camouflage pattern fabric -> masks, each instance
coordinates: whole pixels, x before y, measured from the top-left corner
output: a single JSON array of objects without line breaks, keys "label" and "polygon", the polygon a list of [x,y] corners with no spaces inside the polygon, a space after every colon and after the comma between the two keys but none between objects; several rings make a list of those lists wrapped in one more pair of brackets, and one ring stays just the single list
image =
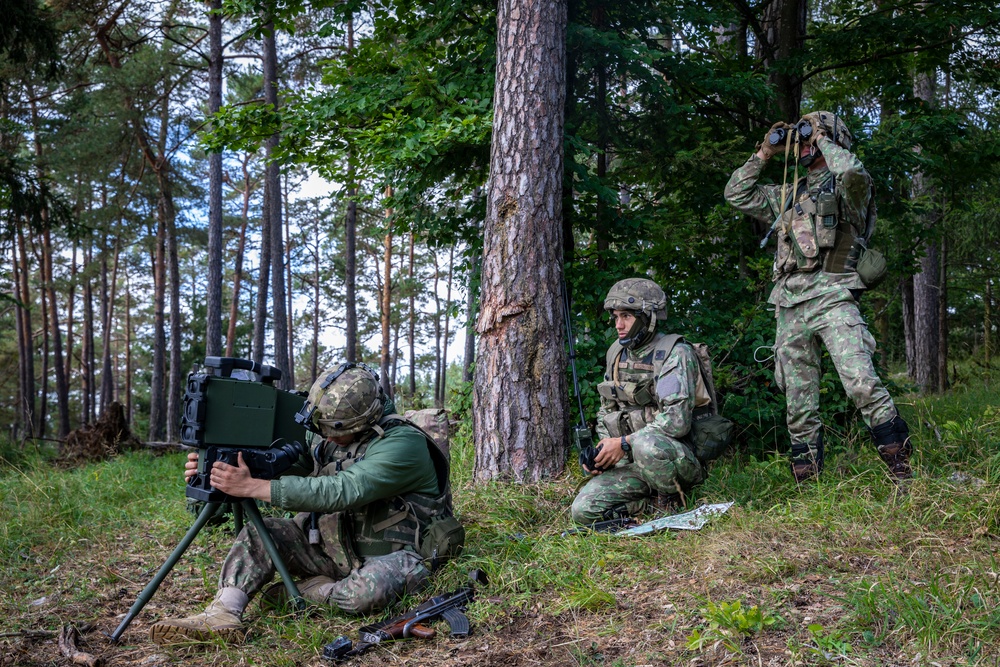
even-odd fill
[{"label": "camouflage pattern fabric", "polygon": [[[431,573],[423,564],[419,555],[407,550],[366,559],[361,566],[346,573],[325,550],[323,544],[315,545],[309,544],[307,533],[300,527],[305,518],[301,516],[296,520],[288,519],[265,518],[265,522],[290,573],[296,579],[322,575],[337,581],[326,602],[349,614],[366,614],[384,608],[401,597],[419,591],[425,584]],[[253,525],[248,524],[241,532],[226,559],[220,575],[219,588],[236,587],[252,597],[271,581],[276,571]]]},{"label": "camouflage pattern fabric", "polygon": [[442,408],[427,408],[429,409],[412,410],[406,411],[402,417],[412,422],[432,437],[446,456],[450,458],[450,425],[448,411]]},{"label": "camouflage pattern fabric", "polygon": [[[774,287],[768,301],[776,306],[775,376],[777,384],[787,395],[786,419],[793,445],[809,445],[813,457],[822,425],[819,419],[820,342],[826,345],[847,393],[855,403],[869,427],[888,421],[896,414],[892,400],[875,372],[872,360],[875,344],[850,291],[866,287],[856,272],[833,273],[819,269],[815,264],[800,267],[790,248],[796,241],[789,238],[788,229],[797,225],[802,229],[802,214],[793,210],[786,214],[776,230],[779,237],[774,269]],[[833,180],[839,218],[846,219],[857,234],[865,228],[865,218],[871,191],[869,177],[858,157],[824,135],[815,140],[826,159],[827,166],[808,172],[806,179],[807,193],[827,188]],[[765,163],[755,155],[733,173],[725,189],[725,199],[740,212],[771,224],[782,212],[781,185],[759,185],[758,180]]]},{"label": "camouflage pattern fabric", "polygon": [[615,467],[589,480],[574,500],[571,510],[572,519],[576,522],[586,524],[601,520],[607,510],[625,503],[631,516],[638,516],[646,511],[653,496],[658,493],[665,495],[688,491],[705,478],[704,468],[690,448],[678,439],[643,430],[632,439],[634,462],[630,464],[626,457]]},{"label": "camouflage pattern fabric", "polygon": [[654,392],[652,405],[641,406],[609,400],[602,396],[596,432],[601,439],[611,436],[604,420],[619,410],[628,411],[632,416],[629,423],[641,422],[641,428],[629,429],[634,461],[622,458],[616,467],[592,478],[584,486],[574,501],[571,511],[573,520],[579,523],[589,523],[602,519],[605,511],[625,503],[632,516],[645,512],[649,500],[658,493],[666,495],[689,490],[705,478],[705,470],[691,449],[680,439],[690,431],[700,368],[692,348],[684,343],[675,344],[669,354],[661,348],[666,335],[658,332],[648,344],[631,350],[623,350],[620,359],[616,351],[622,347],[616,343],[608,353],[606,379],[637,383],[650,379]]},{"label": "camouflage pattern fabric", "polygon": [[793,444],[815,443],[822,427],[819,416],[820,381],[822,375],[820,341],[826,346],[847,394],[854,402],[869,428],[889,421],[897,413],[892,400],[876,373],[872,359],[876,344],[861,315],[856,302],[848,291],[828,293],[793,307],[777,307],[777,336],[775,350],[775,381],[786,397],[786,421]]}]

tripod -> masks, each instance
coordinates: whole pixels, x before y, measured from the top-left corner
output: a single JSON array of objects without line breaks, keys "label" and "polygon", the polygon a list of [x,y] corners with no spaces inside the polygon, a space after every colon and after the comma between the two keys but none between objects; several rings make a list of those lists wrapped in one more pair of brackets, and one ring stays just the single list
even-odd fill
[{"label": "tripod", "polygon": [[[110,637],[113,642],[118,643],[123,633],[142,609],[151,599],[165,578],[202,529],[223,505],[224,501],[208,501],[193,524],[151,581],[144,588],[120,624]],[[227,500],[233,506],[237,535],[242,528],[242,514],[246,515],[254,526],[267,552],[281,577],[291,600],[297,609],[304,609],[304,601],[276,547],[273,539],[267,529],[254,499],[250,498],[233,498],[226,496]]]}]

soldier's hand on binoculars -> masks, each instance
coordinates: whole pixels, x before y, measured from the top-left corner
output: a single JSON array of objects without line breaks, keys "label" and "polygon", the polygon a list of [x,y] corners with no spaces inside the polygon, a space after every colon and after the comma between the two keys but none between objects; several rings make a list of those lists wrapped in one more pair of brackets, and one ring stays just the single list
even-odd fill
[{"label": "soldier's hand on binoculars", "polygon": [[197,474],[198,462],[199,459],[198,452],[189,452],[185,466],[185,481],[187,482]]},{"label": "soldier's hand on binoculars", "polygon": [[771,126],[767,131],[761,144],[758,151],[758,155],[761,159],[768,160],[776,154],[783,152],[785,149],[785,138],[792,127],[783,121],[778,121]]}]

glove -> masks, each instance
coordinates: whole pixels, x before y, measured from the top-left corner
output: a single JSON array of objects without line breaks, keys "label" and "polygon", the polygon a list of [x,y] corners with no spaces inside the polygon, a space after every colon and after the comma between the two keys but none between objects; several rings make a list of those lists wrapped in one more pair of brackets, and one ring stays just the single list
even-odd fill
[{"label": "glove", "polygon": [[817,113],[813,112],[802,117],[796,127],[800,126],[804,123],[807,123],[811,128],[811,133],[808,139],[802,142],[805,145],[809,145],[817,141],[820,136],[826,136],[825,126],[821,123]]},{"label": "glove", "polygon": [[782,120],[773,124],[764,137],[764,139],[759,148],[765,159],[769,159],[775,155],[784,152],[787,133],[793,128]]}]

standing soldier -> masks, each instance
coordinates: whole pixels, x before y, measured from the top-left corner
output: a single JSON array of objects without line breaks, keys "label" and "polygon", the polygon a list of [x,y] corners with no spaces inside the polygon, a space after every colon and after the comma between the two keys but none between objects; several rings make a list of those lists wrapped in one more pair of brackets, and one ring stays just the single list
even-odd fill
[{"label": "standing soldier", "polygon": [[[346,363],[321,375],[314,384],[300,414],[306,427],[319,435],[311,458],[300,462],[302,476],[288,474],[271,481],[252,478],[240,455],[238,467],[216,461],[211,470],[211,486],[233,497],[260,499],[277,507],[302,512],[293,519],[265,518],[265,523],[291,573],[302,578],[297,584],[303,598],[353,614],[368,614],[422,588],[439,558],[454,555],[464,542],[464,530],[453,517],[447,458],[431,438],[396,413],[393,402],[383,393],[375,373],[362,364]],[[247,634],[241,616],[250,599],[274,577],[275,568],[252,524],[239,534],[222,567],[217,596],[204,612],[184,619],[164,619],[150,626],[151,640],[160,644],[220,639],[238,642]],[[184,473],[189,478],[197,472],[198,453],[191,453]]]},{"label": "standing soldier", "polygon": [[605,379],[598,386],[601,400],[596,429],[599,440],[591,468],[584,464],[584,469],[594,477],[586,483],[574,501],[571,510],[573,520],[579,523],[591,523],[605,519],[642,514],[651,503],[663,507],[704,479],[707,471],[690,446],[683,439],[690,432],[695,406],[712,402],[703,387],[699,363],[692,348],[678,336],[656,332],[656,324],[665,319],[666,296],[653,280],[634,278],[620,281],[610,289],[603,308],[611,313],[619,337],[607,352]]},{"label": "standing soldier", "polygon": [[[830,112],[820,111],[805,115],[795,128],[779,122],[772,126],[757,152],[732,174],[725,191],[726,200],[743,213],[770,224],[773,220],[778,245],[773,268],[774,287],[768,301],[775,306],[777,329],[775,347],[775,381],[786,394],[786,419],[791,439],[791,472],[798,483],[819,475],[823,466],[823,435],[819,412],[820,380],[820,341],[826,346],[845,389],[861,413],[880,456],[896,483],[913,477],[909,461],[912,449],[908,429],[874,369],[872,358],[876,345],[859,311],[857,299],[866,286],[858,272],[858,261],[869,233],[869,210],[873,195],[871,178],[856,155],[850,152],[851,135],[842,120]],[[797,141],[801,154],[798,162],[808,169],[804,182],[782,202],[782,186],[757,184],[765,162]],[[789,143],[768,139],[795,136]]]}]

